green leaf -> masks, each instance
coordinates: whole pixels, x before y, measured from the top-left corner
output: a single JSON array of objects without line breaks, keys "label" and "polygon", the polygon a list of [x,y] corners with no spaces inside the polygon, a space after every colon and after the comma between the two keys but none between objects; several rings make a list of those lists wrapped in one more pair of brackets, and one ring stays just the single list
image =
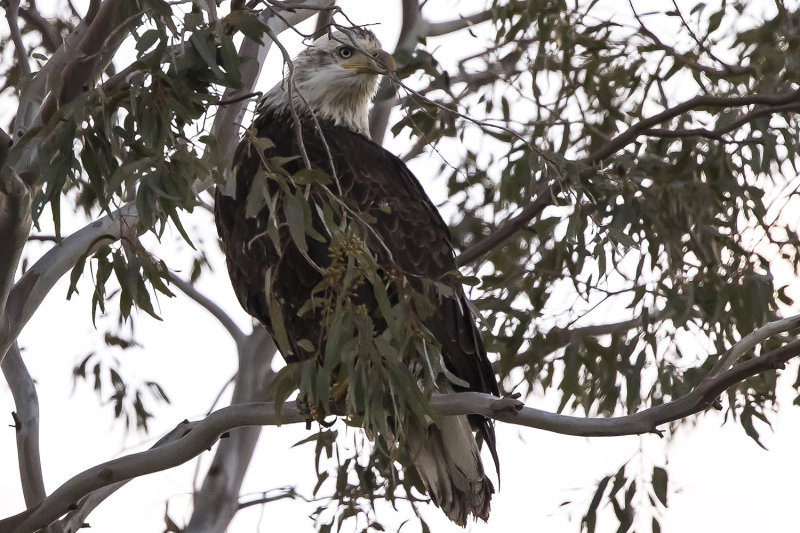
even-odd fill
[{"label": "green leaf", "polygon": [[287,357],[293,354],[293,352],[290,347],[288,336],[285,327],[282,310],[281,311],[280,305],[276,298],[270,298],[268,302],[268,312],[273,336],[284,357]]},{"label": "green leaf", "polygon": [[216,54],[216,46],[213,42],[213,36],[207,33],[197,32],[192,35],[189,40],[195,49],[203,60],[217,77],[220,78],[224,77],[224,76],[217,63]]},{"label": "green leaf", "polygon": [[298,185],[319,184],[325,185],[331,183],[331,179],[326,172],[320,169],[313,168],[309,169],[305,168],[297,172],[292,176],[292,180]]},{"label": "green leaf", "polygon": [[308,339],[302,338],[304,339],[301,339],[296,342],[297,346],[307,351],[308,352],[312,353],[316,350],[312,342]]},{"label": "green leaf", "polygon": [[301,253],[306,253],[308,249],[308,245],[306,239],[305,199],[300,191],[296,191],[295,194],[287,194],[284,200],[284,210],[289,231],[291,238]]},{"label": "green leaf", "polygon": [[666,507],[668,506],[667,499],[668,479],[668,475],[665,469],[660,467],[654,467],[652,477],[652,483],[655,495],[662,504]]},{"label": "green leaf", "polygon": [[138,57],[141,57],[148,50],[159,40],[160,36],[160,31],[155,29],[149,29],[142,34],[137,40],[135,48],[139,52]]},{"label": "green leaf", "polygon": [[605,476],[598,484],[597,488],[588,508],[586,513],[581,521],[586,525],[587,533],[594,533],[596,525],[596,513],[603,495],[611,478],[610,476]]},{"label": "green leaf", "polygon": [[622,246],[627,249],[634,249],[638,248],[636,241],[630,236],[621,230],[614,227],[609,227],[609,237],[611,241]]},{"label": "green leaf", "polygon": [[707,33],[709,34],[713,33],[717,29],[718,29],[725,14],[725,10],[724,8],[714,13],[709,17]]},{"label": "green leaf", "polygon": [[268,27],[257,18],[241,10],[232,11],[232,12],[223,18],[223,22],[232,25],[250,39],[259,44],[263,44],[262,38]]}]

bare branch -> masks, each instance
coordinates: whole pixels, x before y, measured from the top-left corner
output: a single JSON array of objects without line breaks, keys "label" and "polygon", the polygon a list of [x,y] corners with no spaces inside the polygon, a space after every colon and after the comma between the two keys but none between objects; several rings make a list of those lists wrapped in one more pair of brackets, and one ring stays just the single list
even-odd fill
[{"label": "bare branch", "polygon": [[6,131],[0,128],[0,171],[4,167],[8,154],[9,149],[13,141]]},{"label": "bare branch", "polygon": [[[103,487],[97,490],[92,492],[80,500],[75,509],[71,510],[58,522],[61,531],[72,532],[77,531],[83,527],[86,520],[90,513],[115,492],[124,486],[130,480],[124,480]],[[171,442],[179,441],[192,427],[193,423],[186,421],[179,424],[155,443],[149,450],[157,448]]]},{"label": "bare branch", "polygon": [[60,244],[53,247],[41,258],[19,279],[10,292],[4,314],[0,318],[0,357],[7,351],[55,283],[77,263],[80,258],[90,254],[101,246],[106,245],[119,239],[126,232],[136,227],[137,215],[134,204],[128,204],[119,210],[88,225],[63,240]]},{"label": "bare branch", "polygon": [[551,185],[547,185],[541,188],[534,200],[515,217],[503,223],[488,236],[468,247],[456,257],[457,265],[462,266],[470,264],[477,260],[491,250],[500,246],[525,226],[548,206],[553,204],[553,200],[562,190],[561,184],[557,182]]},{"label": "bare branch", "polygon": [[15,47],[15,53],[20,70],[23,74],[22,79],[27,81],[31,74],[31,70],[27,55],[27,50],[24,44],[18,22],[19,8],[19,0],[7,0],[6,15],[11,37]]},{"label": "bare branch", "polygon": [[22,359],[18,345],[14,343],[0,366],[13,396],[16,410],[14,414],[14,425],[16,433],[18,464],[24,499],[27,508],[35,507],[46,498],[39,449],[39,405],[35,384],[28,371]]},{"label": "bare branch", "polygon": [[231,336],[238,347],[242,344],[247,337],[244,333],[235,323],[228,314],[223,311],[217,304],[201,293],[195,288],[193,284],[180,278],[175,273],[170,273],[170,277],[172,281],[184,294],[207,310],[211,315],[215,317]]},{"label": "bare branch", "polygon": [[[9,169],[0,167],[0,320],[4,317],[13,281],[26,239],[32,224],[31,213],[32,194],[30,190],[20,177]],[[4,354],[10,344],[3,347],[0,354]]]},{"label": "bare branch", "polygon": [[294,404],[285,404],[279,416],[273,404],[252,403],[227,407],[212,413],[201,422],[182,424],[175,430],[186,429],[185,434],[179,439],[150,450],[129,455],[96,466],[72,478],[55,491],[38,507],[28,512],[0,521],[0,531],[22,532],[35,530],[51,523],[90,493],[109,485],[183,464],[213,446],[222,434],[237,427],[257,425],[268,425],[305,422],[306,415]]},{"label": "bare branch", "polygon": [[[241,509],[238,499],[242,483],[256,446],[261,430],[260,425],[244,428],[238,428],[230,432],[230,437],[220,442],[202,486],[194,495],[194,511],[184,533],[216,531],[225,531],[236,512]],[[241,404],[270,401],[274,398],[269,388],[275,375],[271,369],[271,362],[276,352],[275,344],[260,324],[239,348],[239,365],[231,404]]]},{"label": "bare branch", "polygon": [[287,487],[277,494],[268,497],[267,492],[263,493],[262,497],[252,500],[245,501],[238,504],[238,510],[240,510],[257,505],[261,505],[284,499],[293,499],[300,498],[306,501],[312,501],[301,496],[294,487]]},{"label": "bare branch", "polygon": [[34,3],[27,7],[19,7],[19,17],[29,26],[41,34],[43,47],[52,53],[56,51],[61,44],[61,40],[56,28],[45,19],[44,19],[36,8]]},{"label": "bare branch", "polygon": [[[548,347],[552,348],[548,353],[551,353],[568,345],[572,342],[591,337],[597,337],[607,335],[620,334],[643,326],[645,322],[644,317],[638,317],[627,320],[611,323],[586,326],[568,329],[562,328],[554,328],[546,333]],[[515,357],[510,367],[514,368],[528,364],[530,360],[529,354],[523,352]],[[663,313],[657,313],[648,317],[648,322],[655,323],[667,319],[667,315]],[[501,371],[501,361],[497,361],[491,365],[496,373]],[[547,353],[537,353],[536,357],[544,357]]]},{"label": "bare branch", "polygon": [[697,96],[687,101],[665,110],[651,117],[641,120],[593,152],[585,158],[585,162],[590,163],[598,162],[610,156],[637,139],[639,135],[645,134],[647,130],[658,124],[665,122],[688,111],[702,107],[738,107],[757,104],[772,106],[781,106],[786,104],[797,103],[800,98],[800,89],[784,94],[759,94],[737,97],[724,97],[704,95]]},{"label": "bare branch", "polygon": [[98,11],[80,42],[76,56],[64,65],[60,78],[61,87],[58,95],[51,94],[43,104],[41,112],[41,122],[46,125],[58,108],[70,102],[78,95],[83,93],[85,86],[93,84],[106,65],[112,58],[118,48],[128,35],[126,28],[136,23],[142,17],[142,12],[137,12],[137,4],[125,0],[107,0],[100,4]]},{"label": "bare branch", "polygon": [[64,66],[75,58],[78,53],[78,46],[91,23],[91,9],[86,17],[77,25],[47,62],[33,77],[20,94],[18,110],[14,123],[12,134],[15,138],[21,137],[35,122],[38,117],[42,103],[47,95],[54,87]]},{"label": "bare branch", "polygon": [[784,112],[800,110],[800,103],[792,103],[771,107],[766,107],[757,109],[724,126],[719,127],[713,130],[709,130],[704,128],[671,130],[665,129],[658,129],[652,128],[645,131],[645,135],[664,138],[679,138],[699,136],[717,140],[724,141],[724,135],[737,130],[744,125],[749,123],[760,117]]},{"label": "bare branch", "polygon": [[765,340],[774,336],[800,327],[800,314],[769,323],[750,333],[738,342],[722,357],[714,365],[705,379],[707,380],[715,377],[726,370],[738,360],[743,355]]},{"label": "bare branch", "polygon": [[487,10],[479,13],[449,21],[433,23],[426,22],[425,27],[425,34],[430,37],[441,36],[461,30],[492,19],[492,10]]},{"label": "bare branch", "polygon": [[[498,398],[485,393],[470,392],[433,396],[429,402],[433,412],[441,416],[476,414],[513,424],[526,426],[562,434],[582,436],[616,436],[652,433],[661,434],[657,426],[709,409],[726,389],[752,376],[771,369],[781,368],[790,359],[800,356],[800,338],[780,348],[737,365],[726,371],[703,380],[695,389],[681,398],[649,408],[631,415],[608,418],[589,418],[556,414],[528,407],[512,397]],[[24,532],[46,526],[87,495],[109,485],[173,467],[186,462],[212,446],[223,433],[242,426],[287,424],[305,422],[306,416],[295,403],[284,404],[279,415],[272,403],[250,403],[230,406],[214,412],[201,421],[181,426],[188,429],[180,439],[150,450],[115,459],[89,469],[73,477],[54,492],[38,507],[0,521],[0,531]],[[784,320],[765,325],[752,335],[763,340],[767,332],[776,332],[786,326]],[[751,340],[744,340],[737,344],[744,350]]]}]

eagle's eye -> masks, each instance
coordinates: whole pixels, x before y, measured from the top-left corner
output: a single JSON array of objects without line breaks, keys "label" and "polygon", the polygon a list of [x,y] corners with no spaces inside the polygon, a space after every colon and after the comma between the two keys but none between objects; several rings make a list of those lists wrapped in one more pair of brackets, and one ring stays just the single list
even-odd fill
[{"label": "eagle's eye", "polygon": [[340,58],[344,59],[348,59],[352,57],[354,53],[354,52],[353,48],[346,46],[342,46],[338,48],[338,54]]}]

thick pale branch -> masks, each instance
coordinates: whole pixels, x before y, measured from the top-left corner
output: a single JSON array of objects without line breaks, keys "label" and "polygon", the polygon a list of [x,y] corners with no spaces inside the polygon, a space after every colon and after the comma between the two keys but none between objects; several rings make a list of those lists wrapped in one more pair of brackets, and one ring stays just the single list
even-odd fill
[{"label": "thick pale branch", "polygon": [[[17,267],[32,224],[31,213],[32,193],[19,176],[7,168],[0,168],[0,321],[6,314],[7,304]],[[8,347],[6,346],[0,353],[0,360]]]},{"label": "thick pale branch", "polygon": [[[225,531],[233,517],[240,508],[238,501],[242,483],[256,446],[261,430],[260,425],[232,430],[229,438],[220,442],[201,488],[194,495],[194,510],[184,533],[200,533]],[[276,352],[275,345],[263,326],[256,326],[253,332],[239,348],[239,367],[236,377],[231,404],[239,404],[270,401],[273,397],[269,387],[275,377],[270,365]]]},{"label": "thick pale branch", "polygon": [[[778,349],[743,363],[703,381],[692,392],[678,399],[626,416],[607,418],[588,418],[556,414],[528,407],[513,398],[498,398],[487,394],[471,392],[434,396],[430,401],[431,411],[441,416],[477,414],[516,425],[521,425],[568,435],[585,436],[616,436],[652,433],[660,434],[658,426],[709,409],[726,389],[752,376],[768,370],[782,367],[789,360],[800,355],[800,340],[796,340]],[[306,416],[295,403],[285,404],[279,416],[272,403],[253,403],[230,406],[212,413],[202,421],[182,426],[189,429],[182,438],[157,448],[123,457],[101,464],[73,477],[48,497],[39,507],[0,521],[0,531],[22,532],[46,526],[87,495],[106,486],[176,466],[193,458],[212,446],[222,434],[238,427],[260,425],[277,425],[305,422]]]},{"label": "thick pale branch", "polygon": [[[400,34],[394,52],[401,51],[412,52],[416,46],[418,39],[424,36],[424,28],[425,24],[420,11],[419,2],[415,0],[402,0],[402,22]],[[397,99],[390,98],[375,103],[370,111],[369,118],[369,129],[372,140],[379,144],[382,144],[388,124],[389,117],[393,108],[397,105]],[[379,92],[387,90],[390,83],[389,77],[384,77],[381,81]]]},{"label": "thick pale branch", "polygon": [[0,365],[5,379],[12,393],[16,410],[14,414],[14,425],[16,434],[18,463],[21,482],[26,507],[30,508],[36,506],[45,499],[46,495],[43,479],[39,448],[39,405],[35,384],[23,362],[18,345],[15,342]]},{"label": "thick pale branch", "polygon": [[279,417],[273,404],[257,404],[234,405],[214,412],[200,422],[182,425],[189,430],[182,438],[153,449],[125,456],[94,467],[72,478],[54,492],[36,510],[0,521],[0,531],[27,532],[43,527],[57,519],[85,496],[108,485],[177,466],[190,460],[214,445],[222,434],[237,427],[257,425],[273,425],[304,422],[306,417],[297,406],[291,404],[285,405]]},{"label": "thick pale branch", "polygon": [[14,123],[14,128],[12,134],[15,138],[21,137],[35,122],[39,115],[40,108],[45,98],[57,82],[59,75],[67,63],[75,59],[78,54],[78,46],[86,33],[96,12],[90,10],[86,16],[72,31],[43,67],[34,75],[31,81],[20,94],[18,110]]},{"label": "thick pale branch", "polygon": [[40,259],[19,279],[10,292],[5,312],[0,321],[0,354],[5,354],[28,321],[57,281],[72,268],[81,258],[90,254],[98,248],[120,239],[126,231],[131,231],[136,225],[137,217],[135,206],[129,204],[116,212],[111,216],[106,216],[76,232],[51,249]]},{"label": "thick pale branch", "polygon": [[46,125],[57,109],[70,102],[78,95],[83,93],[87,84],[92,85],[121,44],[128,36],[127,26],[135,23],[142,14],[135,16],[137,4],[126,0],[107,0],[102,3],[78,46],[77,53],[71,60],[65,64],[60,77],[61,88],[56,98],[52,93],[44,103],[41,114],[41,122]]},{"label": "thick pale branch", "polygon": [[760,343],[780,333],[783,333],[800,327],[800,315],[796,315],[791,317],[786,318],[769,323],[761,327],[747,335],[738,342],[722,357],[716,363],[709,372],[706,380],[714,378],[726,370],[732,365],[742,356],[747,353]]},{"label": "thick pale branch", "polygon": [[[91,493],[80,500],[75,509],[69,511],[58,523],[60,527],[58,531],[75,532],[84,527],[85,522],[90,513],[106,499],[126,484],[130,480],[124,480],[103,487]],[[195,424],[185,421],[174,428],[155,443],[149,450],[155,449],[168,443],[180,440]]]}]

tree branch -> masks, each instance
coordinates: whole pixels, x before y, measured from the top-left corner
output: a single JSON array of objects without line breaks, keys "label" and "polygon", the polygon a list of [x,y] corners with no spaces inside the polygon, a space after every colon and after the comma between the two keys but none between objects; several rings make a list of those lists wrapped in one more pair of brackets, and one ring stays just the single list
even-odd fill
[{"label": "tree branch", "polygon": [[[559,328],[554,328],[545,334],[550,349],[549,353],[538,353],[536,357],[542,357],[566,346],[575,341],[590,337],[596,337],[623,333],[644,325],[644,317],[636,317],[631,319],[612,323],[586,326],[569,329]],[[527,353],[517,354],[510,367],[515,368],[530,363],[530,357]],[[648,321],[652,323],[667,319],[667,314],[659,313],[649,316]],[[499,360],[491,365],[496,374],[501,371],[503,366]]]},{"label": "tree branch", "polygon": [[[17,267],[32,224],[31,212],[32,198],[31,191],[21,178],[7,167],[0,167],[0,320],[3,320]],[[0,352],[0,362],[3,355],[11,344],[8,344]],[[2,323],[0,323],[0,331],[2,331]]]},{"label": "tree branch", "polygon": [[[10,328],[9,321],[21,312],[19,308],[8,309],[10,289],[31,225],[31,199],[39,185],[39,158],[38,149],[39,135],[49,134],[45,128],[33,138],[26,138],[13,149],[12,161],[0,170],[0,362],[14,339],[5,335]],[[60,77],[42,78],[43,72],[39,72],[28,88],[24,88],[20,100],[20,108],[15,121],[15,134],[22,136],[24,132],[23,124],[31,123],[37,95],[43,96],[51,83],[61,80],[63,84],[59,99],[62,104],[67,102],[80,92],[73,85],[93,82],[99,73],[98,66],[107,62],[127,35],[120,27],[130,23],[128,16],[137,6],[124,0],[108,0],[99,7],[96,18],[88,26],[80,42],[78,57],[66,52],[57,59],[53,57],[42,71],[50,71],[60,65],[65,64]],[[45,122],[49,118],[46,101],[42,109],[41,117]],[[52,93],[48,101],[55,102]],[[53,113],[56,104],[51,103]],[[68,57],[75,57],[68,63]]]},{"label": "tree branch", "polygon": [[637,139],[639,135],[645,134],[647,130],[658,124],[662,123],[678,116],[688,111],[702,107],[737,107],[758,104],[770,106],[780,106],[792,103],[797,103],[800,98],[800,89],[784,94],[771,94],[761,95],[757,94],[737,97],[724,97],[704,95],[697,96],[687,101],[665,110],[651,117],[641,120],[587,156],[584,161],[588,163],[596,163],[610,156]]},{"label": "tree branch", "polygon": [[737,130],[742,126],[751,122],[760,117],[784,112],[800,110],[800,103],[796,102],[772,107],[759,108],[743,116],[727,125],[710,130],[703,128],[670,130],[668,129],[658,129],[652,128],[645,131],[645,135],[664,138],[681,138],[698,136],[723,141],[723,135]]},{"label": "tree branch", "polygon": [[41,464],[39,444],[39,405],[35,384],[28,371],[22,359],[18,345],[14,343],[0,366],[6,381],[12,393],[16,410],[13,414],[17,445],[18,464],[24,500],[27,508],[33,507],[41,503],[46,497]]},{"label": "tree branch", "polygon": [[455,32],[475,25],[484,22],[491,20],[493,15],[492,10],[487,10],[479,13],[449,21],[433,23],[425,22],[425,34],[430,37],[440,36]]},{"label": "tree branch", "polygon": [[14,44],[15,49],[15,53],[20,70],[22,74],[23,86],[31,75],[31,70],[27,55],[27,50],[24,44],[18,22],[19,8],[19,0],[7,0],[7,6],[5,10],[11,38]]},{"label": "tree branch", "polygon": [[127,231],[132,231],[138,219],[134,204],[127,204],[111,215],[107,215],[72,234],[46,253],[19,279],[10,292],[4,314],[0,318],[0,356],[6,352],[57,281],[73,267],[81,257],[87,256],[100,247],[116,241]]},{"label": "tree branch", "polygon": [[[58,522],[60,531],[75,532],[82,528],[86,527],[85,522],[90,513],[115,492],[127,484],[128,480],[124,480],[103,487],[90,493],[79,501],[75,509],[71,510]],[[153,450],[168,443],[179,441],[195,425],[185,420],[179,424],[155,443],[149,450]]]},{"label": "tree branch", "polygon": [[41,34],[42,42],[42,46],[52,53],[58,49],[61,43],[60,36],[54,26],[44,19],[36,8],[34,2],[28,7],[19,7],[19,17],[29,26]]},{"label": "tree branch", "polygon": [[77,53],[70,62],[66,62],[60,76],[60,90],[57,95],[53,93],[45,100],[41,112],[41,123],[46,125],[58,108],[70,102],[77,96],[83,93],[87,85],[92,85],[116,52],[118,48],[128,35],[126,27],[137,22],[144,12],[137,12],[137,4],[124,0],[106,0],[99,5],[97,12],[78,46]]},{"label": "tree branch", "polygon": [[201,293],[190,283],[180,278],[170,271],[170,278],[175,285],[185,294],[191,299],[207,310],[211,315],[215,317],[231,336],[238,347],[248,338],[245,334],[235,323],[228,314],[223,311],[217,304]]},{"label": "tree branch", "polygon": [[[93,222],[66,238],[48,252],[23,275],[10,292],[6,311],[0,317],[0,360],[56,282],[77,263],[80,258],[90,253],[98,247],[118,240],[123,232],[138,225],[138,213],[134,203],[128,203],[118,210]],[[216,115],[212,130],[225,165],[232,157],[239,138],[238,128],[247,106],[241,101],[224,107]],[[251,93],[258,77],[263,59],[261,50],[268,48],[269,41],[263,47],[245,38],[239,51],[241,57],[251,57],[257,54],[257,61],[246,61],[242,67],[242,88],[238,91],[226,90],[224,99],[231,99],[233,95]],[[276,34],[288,28],[288,24],[298,24],[332,2],[332,0],[306,0],[307,9],[299,9],[282,17],[270,17],[267,22]],[[5,248],[11,243],[0,234],[0,271],[6,263]],[[214,185],[210,181],[196,184],[194,188],[198,194]],[[0,312],[3,308],[2,276],[0,277]],[[4,227],[2,220],[4,205],[0,203],[0,233]],[[12,251],[22,252],[20,248],[14,247]],[[0,202],[4,199],[0,188]]]},{"label": "tree branch", "polygon": [[[424,36],[424,29],[425,23],[421,14],[418,0],[402,0],[402,22],[401,29],[394,52],[400,51],[413,52],[419,38]],[[382,101],[375,102],[369,114],[369,129],[371,140],[382,145],[388,124],[390,113],[397,103],[396,99],[390,98]],[[379,92],[388,90],[391,82],[388,77],[384,77],[381,81]]]},{"label": "tree branch", "polygon": [[[229,438],[220,442],[201,488],[194,495],[194,510],[184,533],[225,532],[231,520],[241,507],[238,502],[242,483],[256,446],[261,430],[261,425],[231,430]],[[271,363],[276,351],[275,344],[263,326],[258,325],[244,343],[239,346],[239,365],[231,404],[241,404],[270,401],[274,398],[269,388],[275,376],[271,369]]]},{"label": "tree branch", "polygon": [[[608,418],[588,418],[556,414],[524,406],[522,402],[510,397],[498,398],[485,393],[469,392],[435,396],[430,399],[431,411],[441,416],[476,414],[504,422],[575,436],[616,436],[652,433],[661,434],[657,426],[709,409],[726,389],[752,376],[771,369],[781,368],[790,359],[800,356],[800,338],[780,348],[737,365],[719,374],[705,379],[691,392],[676,400],[652,407],[631,415]],[[250,403],[230,406],[214,412],[201,421],[181,426],[188,429],[180,439],[150,450],[129,455],[95,466],[75,476],[56,490],[38,507],[0,521],[0,531],[24,532],[47,526],[88,494],[109,485],[183,464],[212,446],[222,434],[238,427],[260,425],[279,425],[306,422],[307,415],[294,403],[285,403],[279,416],[273,403]],[[776,332],[785,321],[777,321],[758,329],[752,336],[764,340],[769,332]],[[748,345],[751,339],[736,344]]]},{"label": "tree branch", "polygon": [[26,131],[34,125],[39,116],[41,106],[47,94],[51,91],[66,63],[74,59],[77,52],[77,47],[89,27],[90,21],[84,19],[77,25],[47,62],[33,77],[20,94],[18,108],[14,123],[12,134],[16,139],[22,137]]},{"label": "tree branch", "polygon": [[561,184],[558,182],[542,187],[533,201],[516,216],[499,225],[490,235],[468,247],[456,257],[457,265],[462,266],[471,264],[493,249],[499,247],[525,226],[548,206],[553,204],[553,200],[562,190]]},{"label": "tree branch", "polygon": [[774,336],[800,327],[800,314],[769,323],[759,328],[747,335],[738,342],[722,357],[713,366],[708,375],[705,379],[707,380],[715,377],[726,370],[732,365],[743,355],[765,340]]}]

